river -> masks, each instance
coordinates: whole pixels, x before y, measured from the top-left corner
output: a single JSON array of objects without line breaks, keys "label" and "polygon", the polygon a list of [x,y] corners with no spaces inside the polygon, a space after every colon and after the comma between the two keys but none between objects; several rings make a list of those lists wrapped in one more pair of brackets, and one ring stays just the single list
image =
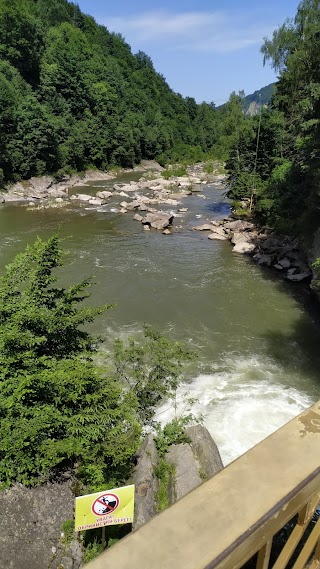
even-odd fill
[{"label": "river", "polygon": [[[191,410],[194,415],[202,418],[218,445],[225,465],[310,405],[319,398],[320,332],[303,301],[303,287],[282,281],[269,271],[256,266],[248,257],[233,254],[230,242],[210,241],[203,232],[191,231],[192,225],[227,215],[229,208],[220,189],[205,185],[203,192],[206,200],[195,194],[184,199],[183,206],[189,208],[188,213],[175,218],[174,225],[182,227],[169,237],[153,230],[146,233],[139,222],[133,220],[133,213],[122,214],[117,212],[120,197],[97,209],[74,204],[50,209],[34,207],[26,211],[26,206],[7,204],[0,205],[0,269],[38,235],[45,238],[58,229],[68,252],[62,282],[71,284],[93,274],[96,283],[90,300],[92,304],[113,303],[117,306],[97,319],[93,329],[109,341],[116,337],[139,333],[145,321],[176,339],[182,339],[199,353],[199,359],[188,372],[177,394],[177,406],[179,413]],[[77,188],[77,192],[87,193],[110,187],[113,181],[92,183],[90,188]],[[158,417],[163,423],[173,417],[175,412],[168,403],[159,410]],[[117,182],[137,179],[139,175],[123,175]]]}]

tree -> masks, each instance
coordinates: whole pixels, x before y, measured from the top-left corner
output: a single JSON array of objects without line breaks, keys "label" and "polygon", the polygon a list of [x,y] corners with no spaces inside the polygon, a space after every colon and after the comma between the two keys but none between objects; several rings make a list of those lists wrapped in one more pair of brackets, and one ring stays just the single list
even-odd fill
[{"label": "tree", "polygon": [[48,172],[52,173],[58,170],[59,166],[58,141],[57,131],[55,124],[54,116],[50,114],[45,106],[40,104],[32,94],[24,97],[16,109],[15,116],[16,129],[7,146],[7,150],[11,159],[11,167],[13,176],[17,178],[22,175],[25,178],[29,178],[35,175],[42,175]]},{"label": "tree", "polygon": [[41,23],[36,17],[29,12],[27,3],[16,0],[0,0],[0,58],[8,61],[17,68],[26,81],[33,85],[37,84],[39,77],[39,70],[40,62],[43,46],[43,31]]},{"label": "tree", "polygon": [[91,283],[88,279],[66,289],[55,285],[55,269],[62,265],[62,253],[56,235],[46,241],[38,238],[34,246],[29,246],[9,264],[1,280],[0,297],[0,411],[1,428],[0,451],[0,479],[3,487],[15,481],[25,484],[37,484],[71,468],[85,482],[95,486],[100,486],[107,481],[113,483],[123,481],[130,468],[130,461],[139,443],[140,429],[136,414],[136,395],[130,390],[125,391],[118,381],[94,364],[93,358],[96,347],[94,340],[82,327],[111,306],[107,305],[98,308],[78,307],[80,303],[89,296],[87,290]]},{"label": "tree", "polygon": [[195,353],[191,351],[181,342],[175,342],[167,338],[160,333],[148,326],[144,326],[144,334],[145,340],[142,345],[132,338],[126,343],[118,338],[115,342],[113,356],[115,374],[120,382],[127,385],[132,393],[137,397],[138,406],[137,411],[142,424],[152,423],[152,419],[157,405],[165,398],[174,397],[179,384],[184,363],[194,361],[196,357]]},{"label": "tree", "polygon": [[265,61],[269,61],[273,67],[279,71],[280,75],[273,101],[273,106],[282,113],[284,119],[285,143],[281,157],[286,161],[287,167],[271,176],[269,191],[273,198],[274,211],[278,219],[284,218],[289,224],[293,219],[299,226],[299,217],[304,225],[310,225],[312,218],[315,222],[318,217],[318,196],[320,161],[320,79],[319,71],[320,59],[320,9],[318,0],[301,0],[295,18],[287,21],[273,34],[272,40],[266,39],[261,49]]}]

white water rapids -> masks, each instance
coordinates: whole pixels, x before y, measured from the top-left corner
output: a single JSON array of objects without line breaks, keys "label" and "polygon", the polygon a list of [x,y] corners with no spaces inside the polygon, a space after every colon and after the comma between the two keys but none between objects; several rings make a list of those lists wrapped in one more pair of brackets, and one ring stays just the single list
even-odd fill
[{"label": "white water rapids", "polygon": [[279,382],[282,372],[279,366],[267,359],[251,358],[247,360],[238,357],[234,359],[230,357],[225,360],[223,365],[209,374],[198,375],[189,383],[182,384],[178,389],[175,405],[170,401],[161,406],[155,418],[163,425],[171,420],[176,416],[186,415],[190,413],[196,418],[201,418],[217,444],[224,464],[226,465],[272,433],[313,403],[312,399],[306,394]]}]

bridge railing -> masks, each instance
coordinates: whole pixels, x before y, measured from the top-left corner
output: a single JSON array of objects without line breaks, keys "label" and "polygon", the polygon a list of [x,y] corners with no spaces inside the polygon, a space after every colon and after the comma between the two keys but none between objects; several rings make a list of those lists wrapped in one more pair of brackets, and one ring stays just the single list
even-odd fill
[{"label": "bridge railing", "polygon": [[[132,533],[87,565],[86,569],[239,569],[257,553],[257,558],[249,565],[258,569],[283,569],[287,567],[316,569],[320,568],[320,520],[309,526],[320,500],[320,402],[318,402],[235,461],[215,476],[198,487],[137,531]],[[292,519],[294,524],[293,531],[275,560],[273,550],[271,563],[270,556],[274,535]],[[299,552],[291,559],[297,547]],[[229,423],[232,430],[232,415]],[[307,537],[305,531],[308,526]]]}]

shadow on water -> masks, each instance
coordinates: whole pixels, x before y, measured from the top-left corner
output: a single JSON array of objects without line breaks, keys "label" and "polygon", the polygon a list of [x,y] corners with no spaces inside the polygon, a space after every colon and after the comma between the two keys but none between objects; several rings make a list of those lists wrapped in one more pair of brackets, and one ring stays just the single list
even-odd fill
[{"label": "shadow on water", "polygon": [[221,201],[210,203],[205,204],[205,210],[211,213],[218,214],[222,216],[222,217],[226,216],[226,217],[230,215],[230,203],[224,200],[221,200]]},{"label": "shadow on water", "polygon": [[316,384],[320,385],[320,305],[313,295],[308,284],[296,283],[290,283],[275,273],[266,268],[261,268],[264,278],[271,280],[275,283],[280,292],[292,296],[297,303],[301,308],[301,312],[298,318],[292,325],[290,330],[278,331],[280,330],[269,330],[263,336],[268,353],[274,360],[295,373],[314,379]]},{"label": "shadow on water", "polygon": [[266,344],[267,350],[272,358],[286,368],[295,372],[295,374],[307,375],[318,382],[320,388],[320,365],[319,344],[320,336],[319,329],[315,327],[313,336],[310,329],[310,323],[302,315],[290,332],[268,331],[264,336]]}]

